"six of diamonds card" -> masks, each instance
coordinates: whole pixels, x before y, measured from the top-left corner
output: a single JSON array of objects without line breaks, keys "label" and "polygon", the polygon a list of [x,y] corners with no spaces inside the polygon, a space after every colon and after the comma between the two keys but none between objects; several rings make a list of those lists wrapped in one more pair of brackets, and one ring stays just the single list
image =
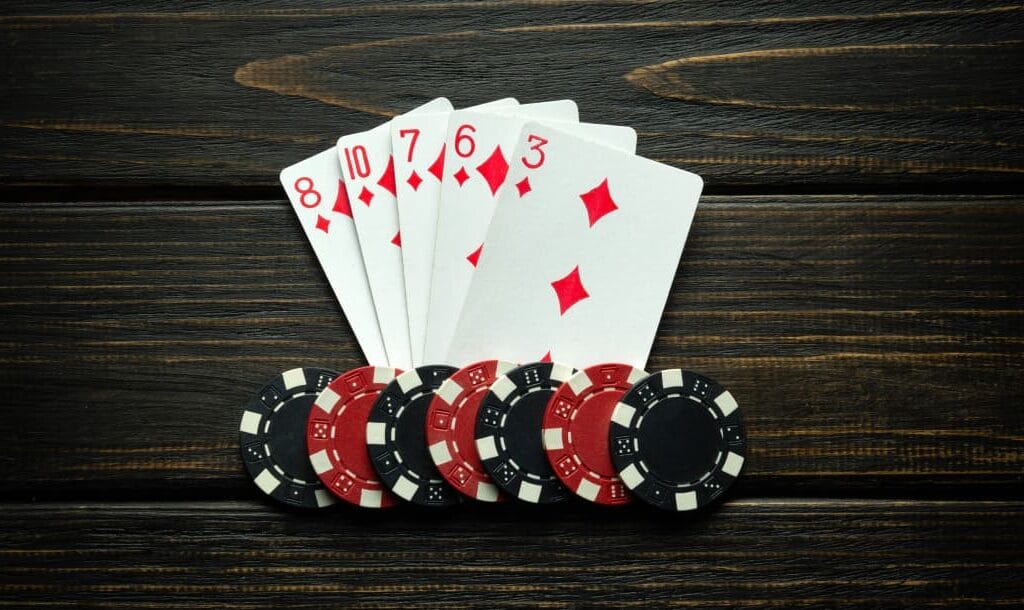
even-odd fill
[{"label": "six of diamonds card", "polygon": [[697,175],[636,156],[636,133],[630,127],[579,122],[576,102],[566,100],[521,104],[511,97],[459,110],[440,97],[365,132],[343,135],[334,147],[282,170],[281,182],[369,364],[404,369],[430,364],[460,365],[490,358],[521,362],[556,359],[582,367],[609,361],[645,366],[703,186]]}]

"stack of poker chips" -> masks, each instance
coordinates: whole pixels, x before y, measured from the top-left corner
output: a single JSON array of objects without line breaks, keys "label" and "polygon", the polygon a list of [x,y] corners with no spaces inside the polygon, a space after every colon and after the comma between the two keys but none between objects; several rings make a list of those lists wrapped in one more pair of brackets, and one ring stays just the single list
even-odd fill
[{"label": "stack of poker chips", "polygon": [[264,386],[247,405],[240,424],[241,455],[249,473],[262,492],[288,505],[318,509],[342,502],[368,508],[385,508],[404,502],[433,507],[453,506],[465,501],[555,504],[577,497],[601,505],[624,505],[637,499],[667,511],[695,511],[718,501],[739,475],[747,448],[741,412],[732,394],[705,376],[676,368],[651,374],[628,365],[609,363],[578,370],[560,363],[542,362],[519,365],[491,359],[458,369],[443,365],[423,366],[405,372],[367,365],[340,374],[315,367],[288,370]]}]

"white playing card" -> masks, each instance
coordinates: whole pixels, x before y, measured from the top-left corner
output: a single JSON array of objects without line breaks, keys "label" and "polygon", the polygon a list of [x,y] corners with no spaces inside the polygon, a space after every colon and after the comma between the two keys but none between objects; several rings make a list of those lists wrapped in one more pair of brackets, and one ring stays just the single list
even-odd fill
[{"label": "white playing card", "polygon": [[[435,263],[432,281],[430,312],[428,319],[428,356],[440,360],[446,354],[473,275],[494,210],[494,198],[489,191],[473,199],[471,191],[453,200],[443,199],[448,191],[443,191],[435,250]],[[583,138],[632,153],[636,144],[636,132],[630,127],[582,123],[550,122]],[[528,163],[545,144],[538,140],[530,142],[533,147],[526,158]],[[527,121],[513,118],[505,120],[506,128],[517,130]],[[499,123],[492,120],[479,122],[481,126],[493,127]],[[523,162],[513,156],[508,159],[511,165]],[[515,140],[509,140],[509,149]]]},{"label": "white playing card", "polygon": [[376,366],[388,366],[389,362],[385,350],[361,254],[347,193],[342,182],[336,149],[333,147],[285,169],[280,173],[280,180],[304,231],[321,265],[337,299],[369,364]]},{"label": "white playing card", "polygon": [[[523,160],[510,170],[507,187],[502,193],[446,360],[456,366],[487,357],[526,362],[548,357],[580,368],[604,362],[622,362],[644,368],[703,186],[699,176],[562,133],[551,125],[534,122],[524,126],[514,158]],[[536,147],[539,137],[545,145]]]},{"label": "white playing card", "polygon": [[[412,360],[417,365],[424,363],[423,355],[437,220],[437,209],[443,172],[445,138],[450,112],[405,114],[391,120],[391,133],[398,204],[398,213]],[[519,105],[515,98],[505,98],[469,108],[473,110],[486,111]]]},{"label": "white playing card", "polygon": [[[368,131],[344,136],[338,140],[337,150],[345,185],[350,201],[364,263],[385,349],[391,367],[406,369],[414,367],[411,353],[404,283],[396,195],[396,187],[392,153],[390,124],[386,123]],[[414,114],[451,110],[452,106],[446,98],[439,98],[410,111]]]},{"label": "white playing card", "polygon": [[509,165],[509,155],[523,123],[531,119],[578,121],[578,109],[572,100],[558,100],[518,106],[489,112],[459,110],[450,114],[446,138],[445,171],[441,186],[424,351],[424,360],[430,362],[442,362],[459,314],[461,306],[498,193],[504,182]]}]

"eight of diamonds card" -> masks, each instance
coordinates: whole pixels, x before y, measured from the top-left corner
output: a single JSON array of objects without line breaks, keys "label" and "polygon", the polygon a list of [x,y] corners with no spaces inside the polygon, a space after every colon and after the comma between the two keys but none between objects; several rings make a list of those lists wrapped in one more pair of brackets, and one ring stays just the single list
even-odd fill
[{"label": "eight of diamonds card", "polygon": [[623,362],[641,368],[645,365],[701,192],[702,180],[696,175],[585,140],[534,121],[523,127],[508,179],[516,187],[503,190],[446,359],[454,366],[493,357],[522,362],[538,361],[545,356],[581,367],[606,362]]},{"label": "eight of diamonds card", "polygon": [[347,193],[341,178],[336,151],[333,147],[283,170],[280,179],[294,210],[362,350],[368,362],[376,366],[387,366],[388,362],[365,270]]}]

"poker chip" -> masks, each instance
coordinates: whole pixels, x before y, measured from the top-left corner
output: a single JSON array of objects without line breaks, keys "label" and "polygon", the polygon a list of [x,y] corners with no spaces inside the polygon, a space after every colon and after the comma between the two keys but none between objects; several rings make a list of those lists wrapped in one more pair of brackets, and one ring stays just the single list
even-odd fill
[{"label": "poker chip", "polygon": [[458,491],[469,497],[488,502],[506,501],[508,497],[500,492],[481,462],[475,446],[475,432],[476,420],[480,405],[490,386],[497,378],[515,367],[512,363],[496,360],[488,360],[469,365],[459,370],[446,379],[435,393],[427,413],[426,438],[432,460],[445,480]]},{"label": "poker chip", "polygon": [[501,489],[526,502],[546,504],[565,500],[569,495],[553,471],[543,448],[541,428],[546,406],[554,391],[574,373],[573,368],[558,363],[538,362],[514,368],[493,382],[483,400],[477,415],[475,430],[477,451],[484,467]]},{"label": "poker chip", "polygon": [[613,410],[609,436],[613,462],[623,482],[639,498],[662,509],[674,511],[691,511],[707,506],[721,496],[732,484],[742,469],[746,446],[741,411],[733,396],[711,379],[689,371],[673,369],[657,373],[639,381],[628,390]]},{"label": "poker chip", "polygon": [[598,504],[611,505],[625,504],[632,501],[613,464],[609,452],[609,430],[612,412],[623,395],[635,382],[647,376],[647,372],[628,365],[610,363],[589,367],[572,375],[552,396],[545,411],[543,421],[543,443],[550,463],[555,473],[564,485],[581,497]]},{"label": "poker chip", "polygon": [[310,410],[305,438],[309,461],[320,480],[336,496],[350,503],[369,508],[385,508],[397,504],[398,499],[388,491],[372,466],[366,450],[366,426],[369,413],[382,390],[395,378],[397,370],[388,368],[365,366],[345,372],[332,381],[319,395]]},{"label": "poker chip", "polygon": [[386,486],[397,496],[416,504],[432,506],[450,506],[460,502],[460,496],[440,475],[432,460],[426,444],[426,414],[434,393],[444,380],[457,371],[454,367],[441,365],[417,367],[401,374],[385,387],[371,409],[366,426],[366,445],[372,465]]},{"label": "poker chip", "polygon": [[320,368],[297,368],[286,371],[265,385],[246,407],[239,426],[241,455],[246,468],[255,483],[264,493],[285,504],[307,508],[322,508],[336,503],[334,498],[317,476],[308,458],[305,437],[306,424],[312,405],[319,394],[338,373]]}]

